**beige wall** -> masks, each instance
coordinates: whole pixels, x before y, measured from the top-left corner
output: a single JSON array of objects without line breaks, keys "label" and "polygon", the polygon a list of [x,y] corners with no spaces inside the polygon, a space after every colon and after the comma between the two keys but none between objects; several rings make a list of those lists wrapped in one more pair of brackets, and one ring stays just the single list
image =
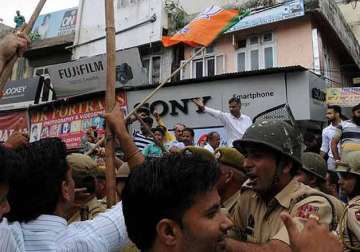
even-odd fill
[{"label": "beige wall", "polygon": [[[313,68],[312,32],[312,28],[310,20],[304,19],[296,21],[290,21],[283,24],[278,24],[262,27],[255,30],[237,32],[236,36],[245,38],[253,34],[273,31],[275,40],[275,51],[276,57],[275,61],[278,67],[286,66],[301,65],[308,68]],[[232,35],[226,35],[215,41],[213,45],[215,48],[215,54],[224,54],[226,63],[226,73],[235,72],[237,68],[236,63],[235,49],[233,45],[233,39]],[[185,59],[191,57],[191,48],[185,48]]]},{"label": "beige wall", "polygon": [[178,0],[180,6],[182,6],[185,11],[189,14],[193,14],[198,13],[202,11],[208,7],[212,5],[222,6],[224,5],[231,4],[235,2],[242,3],[246,2],[246,0],[236,0],[238,1],[232,0],[196,0],[192,1],[186,0]]},{"label": "beige wall", "polygon": [[277,58],[278,66],[286,66],[299,65],[303,66],[307,68],[313,68],[312,29],[311,22],[308,20],[300,20],[298,21],[294,21],[280,25],[276,28],[277,52]]}]

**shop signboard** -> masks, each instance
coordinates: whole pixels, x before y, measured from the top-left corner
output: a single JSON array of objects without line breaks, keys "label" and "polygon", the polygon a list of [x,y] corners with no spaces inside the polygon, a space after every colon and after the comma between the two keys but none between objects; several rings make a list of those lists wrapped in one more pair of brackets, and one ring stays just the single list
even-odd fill
[{"label": "shop signboard", "polygon": [[[96,56],[82,59],[71,62],[49,66],[48,69],[57,98],[74,96],[104,91],[106,87],[106,54]],[[133,48],[128,50],[120,51],[116,52],[116,87],[143,85],[147,82],[146,72],[142,65],[139,52],[137,48]]]},{"label": "shop signboard", "polygon": [[0,142],[6,142],[9,136],[16,130],[17,130],[23,133],[28,133],[28,116],[26,111],[14,111],[10,112],[6,112],[0,113]]},{"label": "shop signboard", "polygon": [[275,5],[267,8],[265,8],[251,12],[250,15],[243,18],[226,32],[227,33],[238,31],[259,26],[281,21],[297,17],[304,16],[304,0],[293,0],[287,1],[287,0]]},{"label": "shop signboard", "polygon": [[[99,137],[104,136],[104,120],[100,115],[104,113],[105,109],[105,104],[104,97],[99,97],[84,101],[61,104],[61,105],[47,111],[35,111],[31,113],[31,125],[30,142],[36,141],[43,138],[50,137],[60,137],[66,144],[68,149],[73,149],[80,148],[82,138],[86,132],[91,127],[95,127]],[[126,109],[126,99],[124,93],[122,92],[116,96],[123,98],[124,102],[122,105]]]},{"label": "shop signboard", "polygon": [[328,88],[326,91],[326,103],[330,105],[336,105],[346,107],[352,107],[360,103],[360,87],[348,87],[344,88]]}]

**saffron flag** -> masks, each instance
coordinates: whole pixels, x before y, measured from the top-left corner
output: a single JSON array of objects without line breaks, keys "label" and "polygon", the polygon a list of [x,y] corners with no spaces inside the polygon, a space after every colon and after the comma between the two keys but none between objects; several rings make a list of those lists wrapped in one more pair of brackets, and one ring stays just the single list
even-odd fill
[{"label": "saffron flag", "polygon": [[226,10],[217,6],[211,6],[206,9],[202,12],[193,20],[181,30],[171,37],[164,36],[162,40],[164,47],[168,47],[182,42],[190,46],[194,47],[202,45],[206,47],[212,43],[220,34],[227,30],[236,23],[238,22],[239,12],[238,10]]}]

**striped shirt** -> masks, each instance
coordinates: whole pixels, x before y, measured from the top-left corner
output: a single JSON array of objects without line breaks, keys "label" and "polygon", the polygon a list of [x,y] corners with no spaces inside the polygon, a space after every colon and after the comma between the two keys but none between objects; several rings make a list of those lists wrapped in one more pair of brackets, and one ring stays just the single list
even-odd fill
[{"label": "striped shirt", "polygon": [[53,215],[41,215],[36,219],[27,223],[20,223],[16,222],[9,225],[12,231],[14,237],[19,247],[20,251],[31,251],[82,252],[86,252],[119,251],[121,247],[125,246],[129,243],[125,226],[122,210],[122,204],[121,202],[109,210],[100,214],[92,220],[80,222],[76,222],[68,225],[66,219]]},{"label": "striped shirt", "polygon": [[133,134],[133,136],[134,142],[138,149],[141,151],[150,144],[154,143],[153,139],[151,137],[147,137],[142,134],[142,133],[138,131],[134,131]]},{"label": "striped shirt", "polygon": [[347,142],[360,144],[360,126],[356,125],[353,121],[349,120],[350,121],[346,121],[342,122],[339,128],[342,132],[341,137],[341,143],[344,144],[349,143]]},{"label": "striped shirt", "polygon": [[7,220],[4,218],[2,222],[0,224],[0,252],[20,252],[20,250],[15,240],[7,223]]}]

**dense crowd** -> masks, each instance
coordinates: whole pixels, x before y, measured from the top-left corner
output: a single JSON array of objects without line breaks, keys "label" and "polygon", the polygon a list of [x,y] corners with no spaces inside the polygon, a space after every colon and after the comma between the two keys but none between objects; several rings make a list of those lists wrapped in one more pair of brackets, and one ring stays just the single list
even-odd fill
[{"label": "dense crowd", "polygon": [[[227,144],[222,147],[220,132],[210,132],[195,144],[194,139],[194,130],[182,123],[175,124],[172,134],[156,112],[152,115],[147,107],[141,107],[135,114],[126,120],[119,104],[115,106],[112,112],[103,115],[114,136],[107,140],[114,140],[119,149],[115,157],[117,204],[107,210],[105,166],[103,140],[98,136],[96,128],[90,127],[82,140],[82,147],[79,153],[69,153],[60,138],[47,138],[29,143],[29,136],[16,131],[0,147],[0,251],[208,251],[347,251],[360,250],[360,104],[353,107],[351,120],[342,120],[341,107],[329,106],[326,115],[330,125],[323,130],[322,141],[317,141],[315,137],[304,137],[296,126],[287,121],[273,120],[253,121],[241,112],[241,99],[233,97],[229,99],[229,113],[204,106],[201,99],[192,100],[200,109],[222,123],[227,136]],[[16,53],[21,54],[28,46],[28,39],[21,34],[9,34],[0,43],[0,75],[7,61]],[[140,131],[128,129],[136,120],[140,123]]]}]

